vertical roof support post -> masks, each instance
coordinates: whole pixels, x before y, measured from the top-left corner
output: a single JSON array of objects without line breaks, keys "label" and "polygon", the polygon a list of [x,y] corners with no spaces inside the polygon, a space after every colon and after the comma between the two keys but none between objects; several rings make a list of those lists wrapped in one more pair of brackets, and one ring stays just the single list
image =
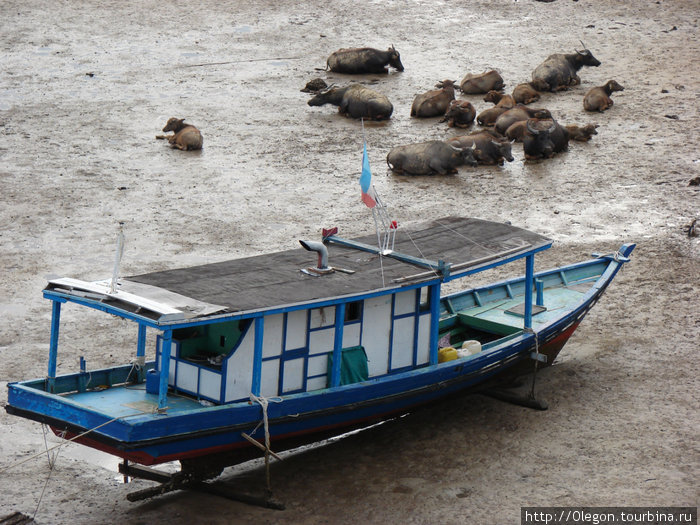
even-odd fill
[{"label": "vertical roof support post", "polygon": [[330,383],[330,387],[334,387],[339,386],[340,382],[342,358],[342,346],[345,315],[346,306],[345,303],[340,303],[336,305],[335,316],[335,323],[334,344],[332,356],[332,365]]},{"label": "vertical roof support post", "polygon": [[144,376],[145,360],[146,334],[146,325],[140,323],[138,326],[137,353],[136,354],[136,369],[137,379],[139,383],[143,381]]},{"label": "vertical roof support post", "polygon": [[260,396],[261,390],[261,379],[262,365],[263,345],[264,317],[256,317],[254,321],[254,327],[255,331],[254,336],[254,353],[251,392],[256,396]]},{"label": "vertical roof support post", "polygon": [[439,332],[440,300],[440,283],[429,286],[429,290],[430,314],[431,318],[430,323],[430,338],[429,361],[430,366],[438,363],[438,344]]},{"label": "vertical roof support post", "polygon": [[172,330],[168,329],[163,332],[160,367],[159,388],[159,395],[158,412],[164,412],[167,408],[167,395],[169,376],[170,360],[172,344]]},{"label": "vertical roof support post", "polygon": [[526,257],[526,272],[524,286],[525,286],[524,301],[524,328],[529,330],[532,326],[532,294],[534,278],[534,254],[531,254]]},{"label": "vertical roof support post", "polygon": [[47,388],[47,392],[54,393],[57,362],[57,356],[60,320],[61,306],[61,301],[53,300],[52,303],[52,313],[50,341],[48,367]]}]

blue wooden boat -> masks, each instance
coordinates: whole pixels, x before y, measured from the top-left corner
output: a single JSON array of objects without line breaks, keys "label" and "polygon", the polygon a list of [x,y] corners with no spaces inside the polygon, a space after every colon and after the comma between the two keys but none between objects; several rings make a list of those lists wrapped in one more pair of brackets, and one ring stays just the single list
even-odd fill
[{"label": "blue wooden boat", "polygon": [[[53,306],[48,372],[45,378],[9,383],[7,412],[49,425],[57,434],[138,464],[151,465],[177,460],[194,471],[201,465],[228,465],[262,455],[258,445],[275,452],[389,418],[438,399],[551,364],[583,318],[630,256],[635,244],[626,244],[616,253],[535,274],[534,256],[552,245],[551,239],[507,224],[460,217],[449,217],[411,228],[397,229],[391,248],[378,249],[376,235],[350,240],[325,230],[322,242],[301,241],[301,248],[271,254],[97,282],[65,278],[50,280],[43,293]],[[124,349],[124,366],[89,371],[82,357],[76,373],[56,375],[61,315],[64,304],[90,308],[136,323],[133,354]],[[524,277],[443,295],[442,286],[495,267],[524,260]],[[60,333],[63,344],[70,345],[70,332]]]}]

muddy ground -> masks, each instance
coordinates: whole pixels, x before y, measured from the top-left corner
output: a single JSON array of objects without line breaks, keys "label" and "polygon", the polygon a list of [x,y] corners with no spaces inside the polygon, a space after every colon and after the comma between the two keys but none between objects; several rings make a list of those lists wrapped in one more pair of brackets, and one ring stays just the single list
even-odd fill
[{"label": "muddy ground", "polygon": [[[240,2],[69,1],[7,0],[0,3],[0,179],[2,191],[0,246],[0,401],[6,401],[6,382],[45,375],[51,305],[40,296],[47,275],[56,274],[91,280],[110,277],[118,223],[123,220],[127,242],[121,273],[127,275],[295,247],[299,238],[317,238],[322,227],[337,226],[346,237],[370,231],[371,215],[359,200],[362,135],[360,123],[339,116],[333,107],[310,108],[300,88],[315,76],[341,86],[355,79],[385,93],[396,107],[391,122],[364,126],[376,188],[400,225],[453,213],[510,222],[553,237],[555,246],[539,260],[538,269],[583,259],[593,252],[611,252],[625,242],[637,242],[633,258],[564,349],[559,363],[538,375],[537,391],[551,408],[541,413],[476,396],[456,399],[329,445],[289,457],[271,469],[275,497],[286,503],[286,511],[266,510],[195,493],[179,493],[130,504],[125,493],[150,485],[146,482],[123,484],[116,472],[75,444],[62,449],[50,470],[41,426],[0,412],[0,516],[21,510],[42,524],[309,523],[519,523],[521,505],[576,506],[698,505],[699,453],[698,342],[700,338],[700,240],[685,234],[682,227],[700,215],[700,187],[688,185],[700,172],[698,96],[700,84],[697,1],[615,2],[601,0],[428,2]],[[541,102],[562,124],[597,122],[599,134],[589,143],[572,142],[569,152],[541,162],[524,162],[521,146],[514,146],[515,161],[502,167],[462,168],[456,176],[402,177],[387,172],[384,158],[392,146],[458,134],[436,119],[419,121],[408,116],[413,97],[441,80],[498,68],[510,90],[550,53],[574,51],[582,41],[603,64],[581,71],[582,84],[566,92],[543,95]],[[131,357],[133,334],[121,334],[121,324],[67,308],[58,372],[74,371],[82,354],[91,368],[119,364]],[[401,52],[405,72],[352,78],[322,71],[329,53],[341,47],[392,45]],[[204,132],[203,152],[177,152],[154,138],[170,116],[185,117]],[[608,112],[590,115],[581,108],[584,92],[613,78],[626,87]],[[264,485],[264,472],[251,465],[242,479],[256,488]],[[478,96],[462,96],[481,110],[489,106]]]}]

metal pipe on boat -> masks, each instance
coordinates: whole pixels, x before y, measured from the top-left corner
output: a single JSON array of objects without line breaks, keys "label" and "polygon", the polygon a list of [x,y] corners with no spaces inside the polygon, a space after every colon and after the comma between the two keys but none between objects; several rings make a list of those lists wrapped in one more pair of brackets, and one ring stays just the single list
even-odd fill
[{"label": "metal pipe on boat", "polygon": [[309,251],[314,251],[318,253],[318,259],[317,268],[323,270],[329,269],[328,264],[328,251],[326,246],[322,242],[299,240],[299,241],[302,247]]},{"label": "metal pipe on boat", "polygon": [[544,284],[542,279],[535,279],[536,293],[536,303],[534,303],[538,306],[544,306],[543,297],[543,284]]}]

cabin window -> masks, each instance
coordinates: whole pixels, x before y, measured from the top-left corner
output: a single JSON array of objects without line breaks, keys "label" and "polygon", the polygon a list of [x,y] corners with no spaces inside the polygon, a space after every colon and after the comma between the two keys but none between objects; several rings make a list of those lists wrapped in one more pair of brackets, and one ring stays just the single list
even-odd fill
[{"label": "cabin window", "polygon": [[345,311],[345,317],[344,322],[346,323],[359,321],[361,317],[362,305],[361,301],[347,303]]},{"label": "cabin window", "polygon": [[180,358],[206,361],[210,358],[230,353],[239,341],[249,322],[239,320],[187,328],[173,330],[173,340],[180,343]]},{"label": "cabin window", "polygon": [[420,289],[419,308],[421,312],[429,311],[431,306],[430,303],[430,287],[424,287]]}]

